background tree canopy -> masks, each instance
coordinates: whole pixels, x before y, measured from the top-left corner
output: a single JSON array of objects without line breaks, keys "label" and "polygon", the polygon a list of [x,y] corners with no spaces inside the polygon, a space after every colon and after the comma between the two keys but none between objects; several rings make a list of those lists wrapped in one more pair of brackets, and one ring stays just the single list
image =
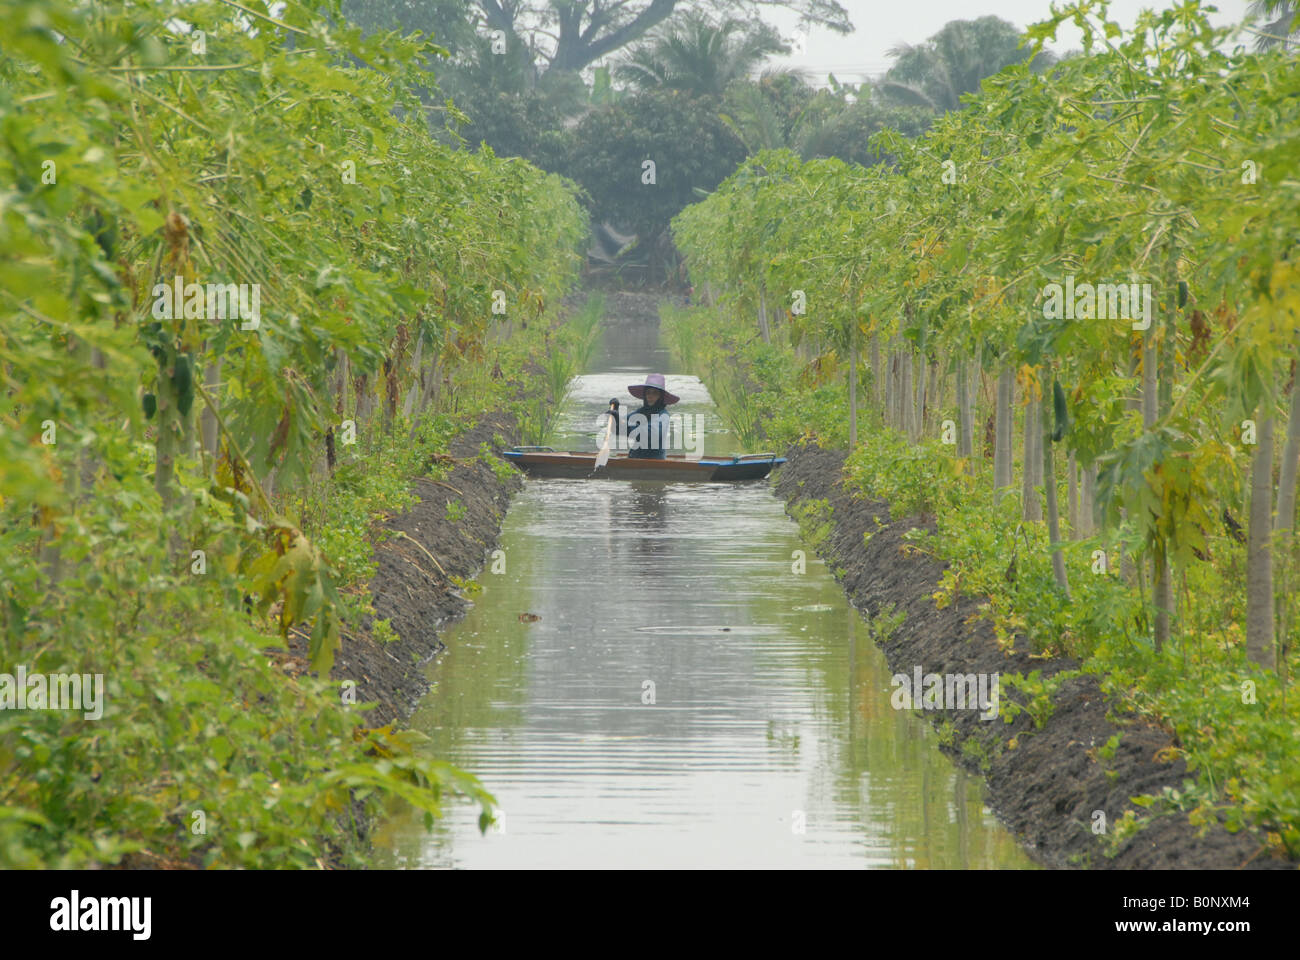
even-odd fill
[{"label": "background tree canopy", "polygon": [[638,44],[616,66],[614,76],[635,89],[648,89],[660,86],[683,90],[696,96],[721,97],[731,84],[742,81],[771,54],[789,51],[773,27],[760,21],[724,20],[716,25],[706,17],[693,12],[680,20],[660,28],[645,42]]},{"label": "background tree canopy", "polygon": [[[1006,66],[1029,60],[1031,50],[1021,46],[1021,33],[1013,24],[992,15],[969,21],[951,21],[921,45],[898,44],[890,52],[896,61],[879,85],[881,93],[896,102],[918,104],[938,112],[959,109],[961,94],[979,91],[982,79],[999,72]],[[1041,51],[1034,60],[1034,70],[1046,69],[1057,61],[1049,51]]]},{"label": "background tree canopy", "polygon": [[711,0],[702,3],[692,0],[478,0],[476,6],[483,12],[488,27],[519,35],[534,34],[539,37],[538,50],[547,63],[547,70],[577,71],[627,46],[672,17],[690,13],[723,19],[757,20],[760,7],[779,6],[799,13],[802,22],[845,33],[854,29],[844,8],[834,0]]},{"label": "background tree canopy", "polygon": [[[587,191],[598,217],[647,237],[658,237],[674,214],[700,195],[695,190],[712,190],[744,160],[746,149],[719,117],[711,102],[677,90],[661,89],[640,92],[612,106],[589,113],[574,130],[566,173]],[[654,184],[643,183],[644,161],[654,161]]]},{"label": "background tree canopy", "polygon": [[[436,136],[486,146],[499,156],[519,156],[581,184],[591,220],[640,237],[632,255],[643,258],[654,251],[672,217],[726,177],[741,159],[765,149],[789,149],[804,158],[833,157],[867,166],[892,160],[869,145],[873,136],[886,128],[914,138],[944,112],[960,109],[962,94],[978,91],[984,78],[1030,57],[1015,26],[994,16],[948,23],[921,44],[896,46],[893,66],[877,83],[841,84],[832,75],[822,90],[796,70],[762,71],[769,57],[789,50],[777,30],[758,16],[764,6],[797,11],[805,23],[845,32],[853,29],[841,5],[831,0],[723,0],[707,3],[688,0],[345,0],[344,10],[369,32],[422,30],[449,51],[424,99]],[[644,160],[654,160],[656,184],[641,183]],[[1051,66],[1057,59],[1041,52],[1033,61],[1036,70]]]},{"label": "background tree canopy", "polygon": [[674,19],[690,16],[761,23],[758,16],[763,7],[783,7],[799,14],[801,22],[846,34],[854,29],[845,10],[836,0],[345,0],[344,11],[349,18],[366,29],[422,30],[457,55],[472,47],[475,34],[485,38],[498,29],[534,52],[544,65],[542,71],[579,71],[641,39],[653,29]]}]

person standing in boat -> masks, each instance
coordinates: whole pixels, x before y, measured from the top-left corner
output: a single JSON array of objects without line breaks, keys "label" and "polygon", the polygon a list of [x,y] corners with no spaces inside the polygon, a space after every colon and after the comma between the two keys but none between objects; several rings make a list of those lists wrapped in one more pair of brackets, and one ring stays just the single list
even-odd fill
[{"label": "person standing in boat", "polygon": [[[664,376],[660,374],[649,374],[643,384],[629,385],[628,392],[641,401],[642,405],[627,415],[627,435],[629,443],[629,458],[666,459],[670,422],[666,407],[680,401],[679,397],[667,391]],[[612,398],[606,412],[613,420],[615,433],[620,432],[618,399]]]}]

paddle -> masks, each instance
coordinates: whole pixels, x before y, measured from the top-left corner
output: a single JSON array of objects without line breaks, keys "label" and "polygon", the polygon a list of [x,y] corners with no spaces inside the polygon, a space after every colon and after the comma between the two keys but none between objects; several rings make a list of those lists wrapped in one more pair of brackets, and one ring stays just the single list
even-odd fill
[{"label": "paddle", "polygon": [[603,443],[597,457],[593,471],[598,470],[606,464],[609,458],[614,420],[614,416],[608,416]]}]

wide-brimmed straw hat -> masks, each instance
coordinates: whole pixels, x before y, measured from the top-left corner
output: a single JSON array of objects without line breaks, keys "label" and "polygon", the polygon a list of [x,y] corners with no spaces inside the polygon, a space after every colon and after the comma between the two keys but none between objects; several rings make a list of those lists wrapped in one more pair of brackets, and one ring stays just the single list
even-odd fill
[{"label": "wide-brimmed straw hat", "polygon": [[633,396],[639,399],[644,399],[645,388],[654,388],[662,392],[664,405],[670,405],[679,402],[680,398],[666,390],[664,375],[655,373],[648,375],[644,384],[629,385],[628,390]]}]

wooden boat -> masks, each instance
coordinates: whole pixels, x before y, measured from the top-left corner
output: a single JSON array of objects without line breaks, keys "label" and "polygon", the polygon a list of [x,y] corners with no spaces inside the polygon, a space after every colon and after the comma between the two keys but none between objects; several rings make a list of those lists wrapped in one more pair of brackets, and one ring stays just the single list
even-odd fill
[{"label": "wooden boat", "polygon": [[774,468],[787,460],[772,453],[704,457],[692,460],[683,454],[670,454],[664,459],[631,458],[625,453],[612,454],[600,470],[595,470],[596,452],[556,451],[546,446],[522,446],[503,451],[503,456],[533,476],[584,479],[616,479],[684,482],[753,480],[765,477]]}]

